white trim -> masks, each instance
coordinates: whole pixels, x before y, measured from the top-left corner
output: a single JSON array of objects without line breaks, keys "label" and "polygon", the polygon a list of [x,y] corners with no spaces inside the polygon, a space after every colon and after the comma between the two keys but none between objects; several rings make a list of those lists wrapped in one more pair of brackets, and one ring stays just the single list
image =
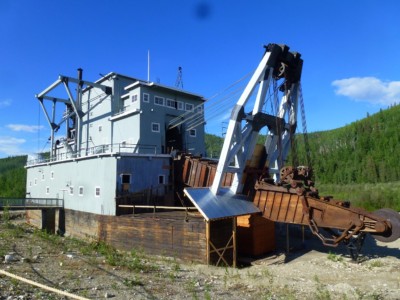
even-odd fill
[{"label": "white trim", "polygon": [[180,110],[184,110],[184,103],[181,101],[177,101],[177,109]]},{"label": "white trim", "polygon": [[95,189],[95,197],[98,198],[101,196],[101,187],[100,186],[96,186]]},{"label": "white trim", "polygon": [[[188,111],[193,111],[194,109],[194,104],[189,103],[185,103],[185,110]],[[192,108],[187,108],[190,107]]]},{"label": "white trim", "polygon": [[[150,101],[150,94],[148,93],[144,93],[142,94],[143,96],[143,102],[145,103],[149,103]],[[145,99],[145,95],[147,95],[147,102]]]},{"label": "white trim", "polygon": [[174,109],[178,108],[177,107],[176,103],[178,102],[172,99],[168,98],[166,100],[166,107],[172,108]]},{"label": "white trim", "polygon": [[[121,179],[121,183],[124,184],[131,184],[132,176],[132,174],[130,173],[121,173],[120,175]],[[129,182],[124,182],[123,180],[123,176],[129,176]]]},{"label": "white trim", "polygon": [[[151,125],[151,131],[154,132],[158,132],[159,134],[160,130],[160,123],[152,122]],[[157,125],[158,126],[158,130],[153,129],[153,125]]]},{"label": "white trim", "polygon": [[[190,129],[189,132],[189,136],[192,137],[196,137],[197,135],[197,130],[195,129]],[[194,134],[192,134],[193,131]]]},{"label": "white trim", "polygon": [[[154,105],[163,106],[165,105],[165,98],[163,97],[158,96],[154,96]],[[162,99],[162,104],[156,103],[156,100],[161,101]]]}]

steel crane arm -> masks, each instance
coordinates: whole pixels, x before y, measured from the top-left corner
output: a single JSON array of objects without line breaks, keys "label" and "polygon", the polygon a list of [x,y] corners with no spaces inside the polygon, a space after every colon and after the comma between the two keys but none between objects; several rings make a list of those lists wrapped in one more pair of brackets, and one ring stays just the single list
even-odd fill
[{"label": "steel crane arm", "polygon": [[[234,178],[230,190],[235,194],[239,193],[243,190],[242,177],[246,162],[252,156],[258,137],[259,131],[263,126],[268,126],[272,135],[282,134],[282,132],[272,125],[275,121],[276,124],[282,124],[283,116],[286,114],[288,106],[297,108],[297,103],[294,107],[291,102],[293,98],[290,94],[298,94],[291,89],[296,87],[300,79],[302,63],[299,53],[291,53],[286,45],[271,44],[266,47],[266,51],[254,73],[241,96],[232,111],[220,157],[211,191],[214,195],[218,195],[224,175],[227,171],[234,171]],[[285,90],[285,95],[280,108],[280,112],[278,116],[273,116],[267,115],[261,116],[261,112],[272,79],[279,79],[280,77],[285,79],[283,86]],[[245,106],[251,97],[258,85],[258,90],[253,108],[250,113],[246,114],[244,110]],[[291,115],[292,123],[296,122],[296,112],[292,111]],[[272,145],[270,142],[270,148],[277,152],[277,144]],[[283,124],[284,132],[287,126]]]}]

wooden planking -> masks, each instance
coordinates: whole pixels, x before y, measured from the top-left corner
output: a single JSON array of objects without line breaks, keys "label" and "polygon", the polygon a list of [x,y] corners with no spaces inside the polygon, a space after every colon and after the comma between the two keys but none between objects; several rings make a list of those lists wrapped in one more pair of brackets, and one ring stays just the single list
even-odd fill
[{"label": "wooden planking", "polygon": [[304,219],[303,206],[301,199],[299,195],[295,194],[273,191],[258,190],[255,195],[253,202],[262,212],[264,217],[273,221],[289,223],[300,224],[306,224]]},{"label": "wooden planking", "polygon": [[75,211],[67,210],[65,214],[66,216],[66,231],[70,235],[82,238],[92,237],[106,242],[118,249],[129,251],[133,249],[140,249],[150,254],[173,256],[179,256],[180,259],[205,263],[206,251],[205,223],[202,218],[190,217],[186,222],[184,212],[179,212],[148,214],[144,214],[137,216],[128,215],[120,216],[110,216],[98,215]]},{"label": "wooden planking", "polygon": [[258,215],[251,215],[247,216],[237,217],[237,236],[238,252],[241,254],[249,255],[253,257],[259,256],[275,250],[275,222],[269,220]]}]

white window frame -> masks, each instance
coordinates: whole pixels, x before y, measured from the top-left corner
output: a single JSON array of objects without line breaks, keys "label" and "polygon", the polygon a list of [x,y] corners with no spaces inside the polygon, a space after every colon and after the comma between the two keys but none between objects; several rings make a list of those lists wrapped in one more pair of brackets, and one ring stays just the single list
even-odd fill
[{"label": "white window frame", "polygon": [[196,137],[197,135],[197,130],[195,129],[190,129],[189,132],[189,136],[192,137]]},{"label": "white window frame", "polygon": [[196,111],[197,113],[201,113],[203,111],[203,107],[204,106],[200,105],[196,107]]},{"label": "white window frame", "polygon": [[166,106],[170,108],[174,108],[175,109],[177,107],[176,102],[175,100],[167,98],[166,101]]},{"label": "white window frame", "polygon": [[[132,174],[128,173],[124,173],[120,174],[121,178],[121,183],[123,184],[127,184],[125,183],[130,184],[131,184],[132,178]],[[124,182],[123,177],[125,176],[129,176],[129,182]]]},{"label": "white window frame", "polygon": [[193,111],[194,109],[194,105],[190,103],[185,103],[185,110],[188,111]]},{"label": "white window frame", "polygon": [[[154,104],[160,106],[164,106],[165,102],[165,101],[164,97],[156,96],[154,96]],[[162,102],[163,103],[158,103],[158,102]]]},{"label": "white window frame", "polygon": [[143,102],[148,103],[150,102],[150,95],[147,93],[143,93]]},{"label": "white window frame", "polygon": [[180,110],[184,110],[184,103],[181,101],[177,101],[177,109]]},{"label": "white window frame", "polygon": [[[159,133],[160,131],[160,123],[152,122],[151,125],[151,130],[152,132],[156,132]],[[158,128],[158,130],[155,130],[153,126],[156,125]]]},{"label": "white window frame", "polygon": [[79,192],[78,190],[79,196],[83,196],[84,194],[84,187],[83,186],[79,186]]},{"label": "white window frame", "polygon": [[132,95],[131,98],[131,102],[133,103],[137,101],[138,99],[138,95],[136,94],[134,95]]},{"label": "white window frame", "polygon": [[95,197],[97,197],[97,198],[101,196],[101,187],[100,186],[96,186],[95,189]]}]

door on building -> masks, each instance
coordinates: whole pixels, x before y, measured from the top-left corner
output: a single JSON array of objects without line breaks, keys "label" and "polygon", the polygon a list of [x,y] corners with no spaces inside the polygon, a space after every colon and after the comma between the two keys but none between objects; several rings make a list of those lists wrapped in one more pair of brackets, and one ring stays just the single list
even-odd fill
[{"label": "door on building", "polygon": [[181,130],[181,126],[177,126],[172,128],[167,128],[166,135],[166,147],[167,153],[171,153],[171,151],[176,150],[182,150],[183,148],[183,140]]}]

